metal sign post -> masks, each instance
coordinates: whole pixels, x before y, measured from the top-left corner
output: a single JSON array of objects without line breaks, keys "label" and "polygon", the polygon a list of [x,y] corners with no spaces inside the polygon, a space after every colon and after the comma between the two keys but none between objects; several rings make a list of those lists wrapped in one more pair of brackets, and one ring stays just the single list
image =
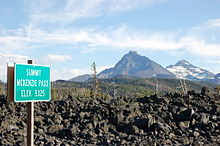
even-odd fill
[{"label": "metal sign post", "polygon": [[14,100],[14,64],[8,63],[7,72],[7,97],[10,102],[13,102]]},{"label": "metal sign post", "polygon": [[33,146],[34,138],[34,101],[30,102],[28,102],[27,105],[27,146]]},{"label": "metal sign post", "polygon": [[[33,146],[34,138],[34,101],[30,101],[32,102],[28,102],[27,105],[27,146]],[[33,61],[32,60],[28,60],[28,64],[33,64]]]}]

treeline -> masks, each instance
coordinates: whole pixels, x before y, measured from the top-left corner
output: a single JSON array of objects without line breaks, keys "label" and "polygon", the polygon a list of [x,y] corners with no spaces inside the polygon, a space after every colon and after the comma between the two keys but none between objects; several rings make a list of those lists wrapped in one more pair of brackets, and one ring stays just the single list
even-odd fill
[{"label": "treeline", "polygon": [[[60,100],[69,96],[76,97],[90,97],[94,98],[99,97],[104,98],[121,96],[122,97],[132,96],[133,97],[139,97],[148,96],[154,94],[163,95],[167,93],[173,93],[178,92],[176,93],[185,94],[181,88],[180,80],[174,79],[146,79],[128,78],[124,78],[102,79],[98,79],[97,78],[89,81],[80,83],[61,80],[56,81],[51,83],[51,100]],[[213,85],[205,82],[201,83],[189,81],[185,81],[187,91],[191,91],[193,90],[198,93],[200,93],[202,89],[208,90],[210,94],[220,94],[220,86]],[[0,81],[0,98],[6,98],[7,91],[6,84]]]},{"label": "treeline", "polygon": [[219,94],[220,87],[217,86],[206,82],[201,83],[189,81],[185,81],[185,85],[187,89],[183,90],[181,86],[180,80],[174,79],[157,79],[157,82],[153,79],[145,79],[119,78],[115,78],[113,79],[98,79],[98,88],[97,85],[97,81],[95,82],[92,78],[90,81],[79,83],[75,82],[63,81],[57,81],[53,83],[54,93],[56,92],[58,97],[63,97],[68,95],[75,96],[80,96],[93,97],[97,96],[95,95],[96,93],[98,97],[109,97],[122,96],[127,97],[125,96],[139,97],[148,96],[154,94],[163,95],[167,93],[174,93],[185,94],[184,92],[190,91],[194,91],[198,93],[200,93],[202,89],[208,90],[210,94]]}]

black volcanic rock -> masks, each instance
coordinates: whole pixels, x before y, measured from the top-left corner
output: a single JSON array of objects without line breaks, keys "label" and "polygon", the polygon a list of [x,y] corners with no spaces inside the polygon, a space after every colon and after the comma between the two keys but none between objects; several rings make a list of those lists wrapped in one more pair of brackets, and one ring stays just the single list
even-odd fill
[{"label": "black volcanic rock", "polygon": [[175,120],[178,121],[189,121],[194,113],[195,111],[191,108],[192,109],[187,109],[179,113],[181,114],[177,115]]},{"label": "black volcanic rock", "polygon": [[113,68],[107,69],[98,74],[98,77],[101,78],[111,78],[117,76],[126,76],[142,78],[151,78],[155,76],[156,75],[159,77],[164,78],[162,77],[169,78],[175,78],[175,76],[160,65],[148,58],[144,56],[142,56],[138,54],[134,51],[130,51],[129,53],[124,55],[122,58]]},{"label": "black volcanic rock", "polygon": [[[188,95],[173,94],[171,93],[161,97],[157,96],[134,97],[123,97],[119,96],[106,98],[100,97],[95,98],[87,97],[76,97],[68,96],[65,99],[47,102],[36,102],[34,106],[35,110],[34,117],[35,122],[34,129],[34,144],[37,145],[220,145],[219,137],[220,133],[220,98],[216,96],[212,96],[195,93]],[[26,103],[7,103],[6,99],[1,99],[0,102],[0,145],[25,145],[26,133]],[[190,100],[187,96],[191,96]]]}]

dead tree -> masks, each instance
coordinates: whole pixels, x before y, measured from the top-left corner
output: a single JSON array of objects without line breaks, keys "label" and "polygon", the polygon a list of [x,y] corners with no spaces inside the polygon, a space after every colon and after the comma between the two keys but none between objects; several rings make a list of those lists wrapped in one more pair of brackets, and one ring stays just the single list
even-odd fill
[{"label": "dead tree", "polygon": [[113,96],[115,99],[117,92],[116,87],[117,85],[115,83],[115,79],[113,77],[113,82],[111,83],[113,86]]},{"label": "dead tree", "polygon": [[158,84],[157,75],[154,75],[155,85],[155,95],[159,94],[158,93]]},{"label": "dead tree", "polygon": [[183,92],[183,94],[187,94],[187,88],[185,79],[180,79],[180,86]]},{"label": "dead tree", "polygon": [[91,69],[93,73],[92,75],[93,75],[94,86],[93,87],[94,96],[95,98],[97,94],[99,89],[99,83],[97,77],[96,63],[94,61],[91,67]]},{"label": "dead tree", "polygon": [[220,95],[220,86],[215,87],[214,89],[219,97]]}]

